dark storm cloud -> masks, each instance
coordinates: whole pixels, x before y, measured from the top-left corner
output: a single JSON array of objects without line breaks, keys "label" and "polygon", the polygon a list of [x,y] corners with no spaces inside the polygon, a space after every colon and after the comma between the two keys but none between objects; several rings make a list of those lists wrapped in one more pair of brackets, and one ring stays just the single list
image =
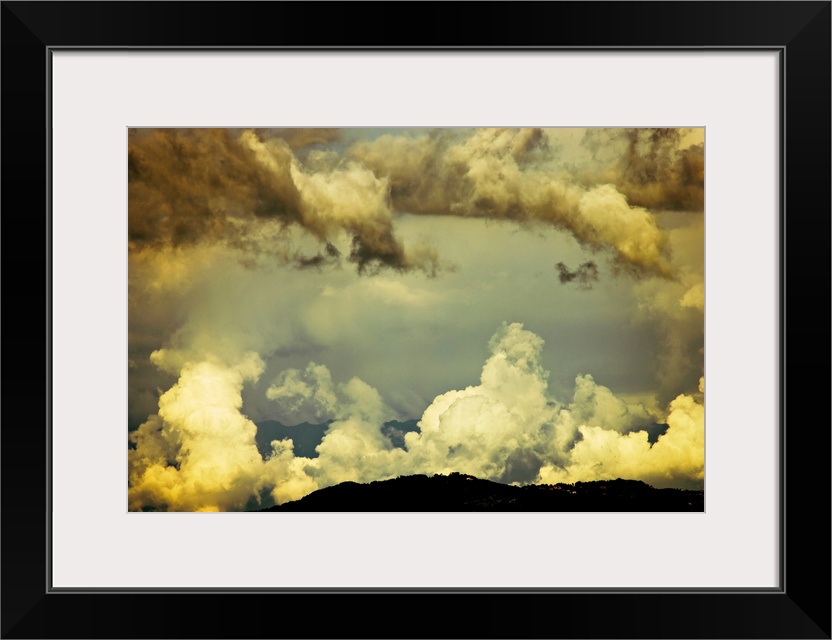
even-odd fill
[{"label": "dark storm cloud", "polygon": [[326,266],[338,264],[342,253],[331,243],[327,243],[323,252],[318,253],[312,256],[298,256],[294,262],[297,269],[320,269]]},{"label": "dark storm cloud", "polygon": [[271,171],[257,163],[252,153],[223,129],[168,129],[134,130],[129,133],[128,164],[128,198],[129,206],[128,237],[132,246],[179,246],[195,244],[205,239],[234,238],[239,231],[229,220],[235,217],[246,219],[259,217],[276,219],[287,223],[300,222],[300,196],[289,174],[291,152],[288,146],[272,145],[276,153],[282,152],[283,158],[275,163],[276,170]]},{"label": "dark storm cloud", "polygon": [[626,144],[625,149],[613,166],[602,172],[595,171],[586,177],[592,182],[601,179],[610,180],[632,205],[655,209],[690,211],[702,211],[704,206],[704,144],[697,144],[684,149],[679,149],[683,130],[676,128],[640,128],[620,130],[592,129],[586,133],[584,144],[593,151],[606,147],[612,142],[623,140]]},{"label": "dark storm cloud", "polygon": [[557,263],[558,276],[559,280],[562,284],[566,284],[574,282],[581,289],[588,290],[592,288],[592,284],[598,281],[598,275],[599,273],[597,265],[591,260],[580,265],[573,272],[562,262]]},{"label": "dark storm cloud", "polygon": [[[252,131],[244,131],[238,138],[226,129],[160,129],[129,131],[128,163],[129,241],[132,249],[177,247],[217,243],[242,249],[249,254],[260,252],[271,253],[302,268],[337,261],[333,243],[342,233],[352,238],[353,248],[350,258],[362,273],[377,265],[402,270],[421,268],[434,272],[437,268],[429,254],[409,255],[394,233],[386,180],[377,178],[370,170],[353,163],[341,163],[325,171],[307,172],[294,154],[293,147],[329,142],[338,136],[330,130],[269,130],[265,138]],[[311,258],[296,249],[273,246],[274,229],[291,228],[301,229],[325,247],[324,252]],[[263,221],[276,225],[269,234],[262,230]]]}]

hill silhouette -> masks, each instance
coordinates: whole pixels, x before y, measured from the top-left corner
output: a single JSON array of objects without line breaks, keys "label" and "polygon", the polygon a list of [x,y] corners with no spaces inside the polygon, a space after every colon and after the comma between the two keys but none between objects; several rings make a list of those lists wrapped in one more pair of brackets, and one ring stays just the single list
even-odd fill
[{"label": "hill silhouette", "polygon": [[569,484],[510,486],[458,473],[447,475],[415,475],[364,484],[346,482],[316,491],[298,500],[259,511],[341,512],[622,512],[704,512],[704,492],[700,490],[656,489],[641,481],[620,479]]}]

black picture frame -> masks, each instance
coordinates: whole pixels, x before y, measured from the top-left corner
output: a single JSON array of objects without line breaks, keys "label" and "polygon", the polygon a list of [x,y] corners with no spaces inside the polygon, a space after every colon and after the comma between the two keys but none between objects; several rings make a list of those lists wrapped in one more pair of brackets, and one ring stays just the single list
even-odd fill
[{"label": "black picture frame", "polygon": [[[3,638],[311,637],[820,638],[830,638],[830,422],[825,402],[829,398],[830,236],[830,2],[680,2],[422,3],[414,4],[210,2],[3,2],[0,15],[2,52],[2,294],[3,298],[2,423],[0,438],[2,508],[0,633]],[[51,385],[49,338],[51,334],[49,88],[51,51],[63,48],[109,49],[154,48],[461,48],[470,50],[548,48],[747,50],[764,49],[779,51],[781,78],[781,175],[780,318],[781,531],[780,587],[772,590],[590,590],[560,592],[332,591],[284,592],[213,590],[202,592],[55,592],[50,588],[47,552],[50,518],[49,400]]]}]

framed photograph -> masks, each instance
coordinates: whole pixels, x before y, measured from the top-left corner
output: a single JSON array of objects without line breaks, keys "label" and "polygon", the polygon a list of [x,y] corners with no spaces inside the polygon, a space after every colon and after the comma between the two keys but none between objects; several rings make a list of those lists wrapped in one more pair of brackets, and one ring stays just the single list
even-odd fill
[{"label": "framed photograph", "polygon": [[[461,23],[430,4],[408,6],[413,35],[396,42],[370,26],[379,8],[356,4],[232,3],[2,3],[6,340],[3,446],[2,637],[502,636],[507,637],[830,637],[829,430],[811,400],[828,397],[828,378],[811,365],[831,318],[815,291],[829,292],[830,140],[830,6],[829,2],[485,4]],[[402,634],[370,619],[370,606],[428,604]],[[313,624],[238,613],[242,602],[256,612],[322,606],[330,613]]]},{"label": "framed photograph", "polygon": [[[169,128],[147,127],[128,130],[128,507],[130,511],[469,513],[542,512],[704,512],[704,258],[705,128],[458,128]],[[527,66],[548,64],[528,57]]]}]

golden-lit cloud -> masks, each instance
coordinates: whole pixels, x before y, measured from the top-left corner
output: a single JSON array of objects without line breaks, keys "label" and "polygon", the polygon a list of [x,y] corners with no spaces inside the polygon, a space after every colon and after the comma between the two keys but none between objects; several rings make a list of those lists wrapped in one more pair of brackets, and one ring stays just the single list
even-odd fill
[{"label": "golden-lit cloud", "polygon": [[633,273],[669,277],[672,272],[662,232],[646,209],[632,206],[613,183],[590,188],[582,187],[564,168],[553,164],[546,152],[546,140],[540,129],[477,129],[469,132],[429,133],[412,137],[385,135],[374,140],[357,143],[347,153],[389,180],[393,208],[402,212],[509,220],[521,223],[543,223],[568,232],[588,248],[609,250],[621,266]]},{"label": "golden-lit cloud", "polygon": [[704,476],[704,407],[689,396],[681,395],[671,402],[666,420],[669,429],[651,445],[646,431],[633,431],[624,435],[601,427],[582,425],[579,430],[582,437],[573,448],[568,465],[560,468],[549,466],[541,470],[540,479],[546,483],[586,481],[620,478],[642,480],[656,487],[701,487]]},{"label": "golden-lit cloud", "polygon": [[217,361],[182,362],[180,354],[159,351],[153,355],[160,367],[180,369],[179,381],[160,397],[158,414],[151,417],[130,437],[136,448],[128,452],[130,469],[129,507],[135,510],[150,505],[161,509],[194,511],[241,509],[262,489],[262,460],[255,443],[256,426],[240,412],[242,405],[241,391],[244,382],[258,378],[263,368],[262,360],[252,352],[241,361],[229,366]]},{"label": "golden-lit cloud", "polygon": [[700,282],[690,287],[680,299],[679,304],[683,307],[697,309],[701,311],[704,310],[704,283]]},{"label": "golden-lit cloud", "polygon": [[591,148],[600,149],[616,142],[625,144],[623,152],[613,163],[605,167],[588,171],[581,177],[588,183],[606,182],[614,185],[632,205],[658,210],[702,211],[704,207],[704,129],[593,129],[587,130],[587,145]]}]

